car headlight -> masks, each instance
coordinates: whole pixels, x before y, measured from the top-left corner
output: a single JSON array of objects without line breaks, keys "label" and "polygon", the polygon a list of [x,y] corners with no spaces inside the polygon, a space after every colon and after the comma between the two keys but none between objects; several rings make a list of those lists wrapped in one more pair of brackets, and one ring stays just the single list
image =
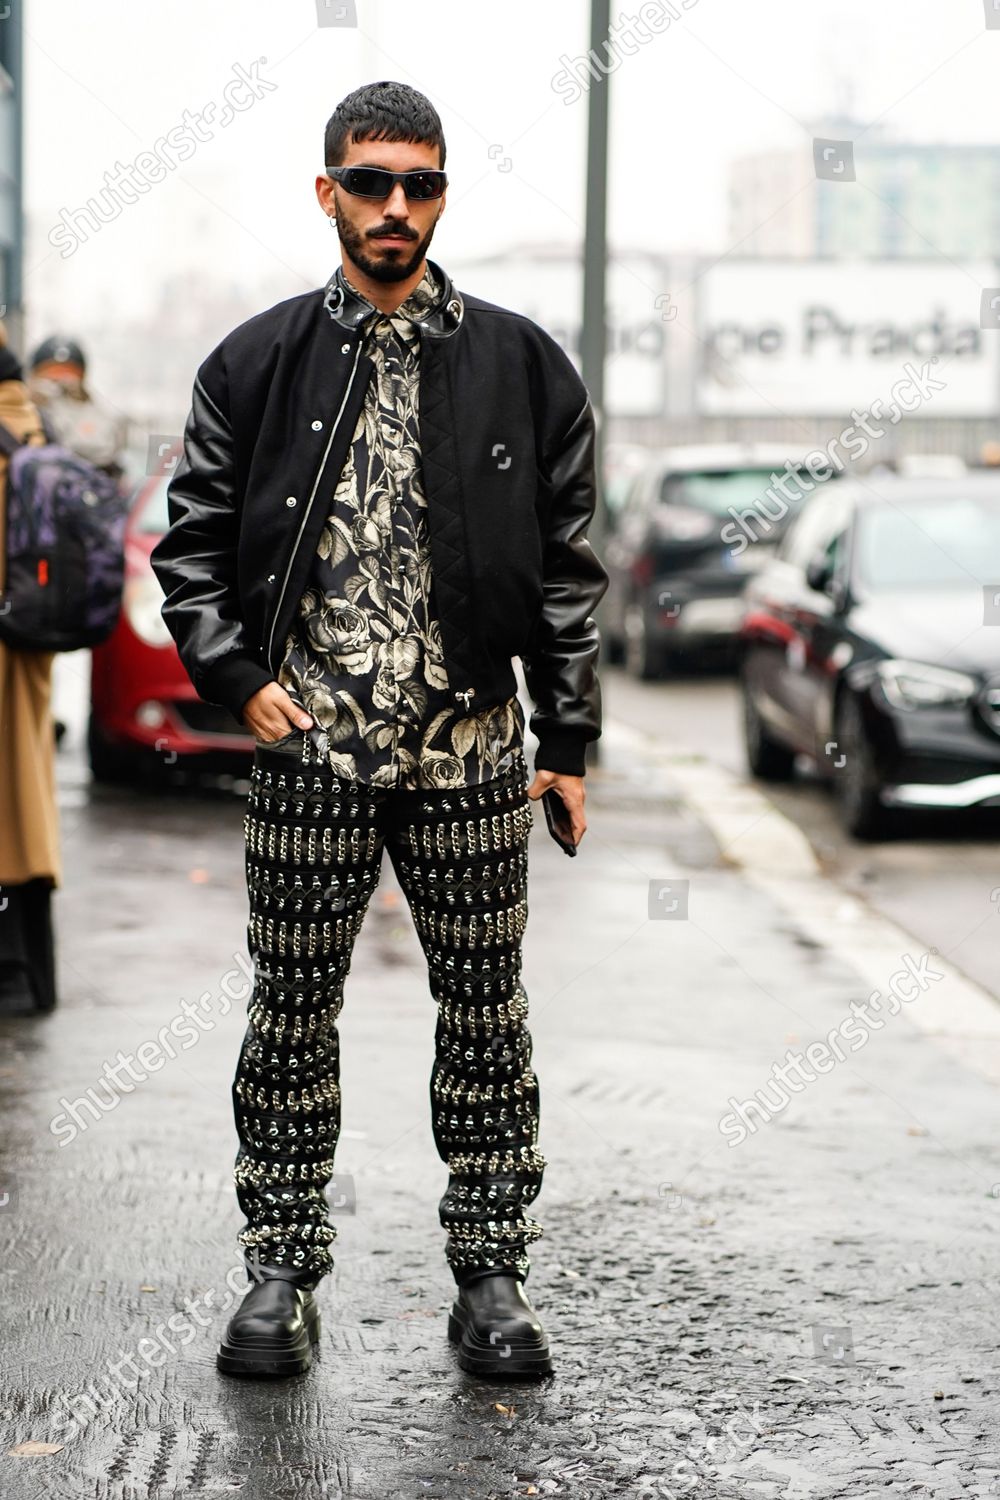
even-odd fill
[{"label": "car headlight", "polygon": [[139,577],[126,581],[123,598],[123,606],[129,625],[137,637],[151,647],[163,647],[172,643],[172,637],[160,613],[164,595],[156,578]]},{"label": "car headlight", "polygon": [[976,680],[968,674],[913,661],[892,659],[879,663],[877,670],[879,681],[886,699],[893,707],[909,710],[927,707],[959,706],[967,702],[976,690]]}]

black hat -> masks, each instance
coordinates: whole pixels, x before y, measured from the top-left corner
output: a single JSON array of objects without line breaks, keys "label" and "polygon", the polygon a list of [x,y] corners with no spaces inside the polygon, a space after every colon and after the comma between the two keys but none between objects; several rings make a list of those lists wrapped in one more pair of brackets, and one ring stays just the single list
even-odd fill
[{"label": "black hat", "polygon": [[73,363],[86,370],[86,360],[81,346],[72,338],[60,335],[52,335],[37,346],[30,359],[29,368],[33,370],[46,362]]}]

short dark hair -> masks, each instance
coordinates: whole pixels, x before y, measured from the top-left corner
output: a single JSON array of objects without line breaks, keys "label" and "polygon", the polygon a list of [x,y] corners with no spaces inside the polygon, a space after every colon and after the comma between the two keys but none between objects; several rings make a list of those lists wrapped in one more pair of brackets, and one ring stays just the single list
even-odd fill
[{"label": "short dark hair", "polygon": [[342,165],[348,143],[370,140],[420,142],[438,146],[440,151],[439,169],[444,167],[446,150],[441,120],[433,105],[422,93],[406,84],[388,79],[362,86],[344,98],[336,108],[325,128],[324,161],[327,168]]}]

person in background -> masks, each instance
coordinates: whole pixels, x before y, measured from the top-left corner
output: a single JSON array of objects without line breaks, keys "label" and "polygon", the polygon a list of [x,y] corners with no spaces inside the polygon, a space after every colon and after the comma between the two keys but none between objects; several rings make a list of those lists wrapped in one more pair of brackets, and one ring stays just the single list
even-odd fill
[{"label": "person in background", "polygon": [[[51,894],[62,882],[55,776],[53,726],[50,709],[54,652],[24,651],[9,647],[0,637],[0,1010],[21,1013],[24,1009],[51,1010],[57,1004]],[[22,440],[38,445],[47,441],[40,413],[30,396],[19,360],[7,346],[6,328],[0,322],[0,421]],[[6,491],[7,457],[0,453],[0,596],[6,584]]]},{"label": "person in background", "polygon": [[35,350],[29,363],[29,394],[39,409],[49,436],[120,482],[125,472],[122,456],[128,440],[129,419],[93,393],[85,384],[86,358],[81,345],[70,337],[55,335],[45,339]]},{"label": "person in background", "polygon": [[[123,488],[127,469],[123,460],[129,434],[129,419],[91,391],[85,383],[87,360],[79,341],[58,333],[43,340],[34,351],[29,362],[28,392],[39,410],[47,438],[63,446],[111,476]],[[54,698],[63,709],[53,718],[53,730],[57,744],[62,743],[67,727],[64,717],[74,670],[68,660],[56,675]]]}]

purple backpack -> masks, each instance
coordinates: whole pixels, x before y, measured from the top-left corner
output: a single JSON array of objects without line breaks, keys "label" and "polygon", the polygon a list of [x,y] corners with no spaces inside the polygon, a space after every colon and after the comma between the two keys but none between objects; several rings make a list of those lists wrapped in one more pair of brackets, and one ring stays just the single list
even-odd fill
[{"label": "purple backpack", "polygon": [[115,480],[59,443],[33,445],[21,442],[0,422],[0,451],[8,456],[6,483],[6,538],[6,580],[0,595],[0,639],[15,649],[64,652],[96,645],[111,635],[119,616],[124,578],[124,534],[128,505]]}]

